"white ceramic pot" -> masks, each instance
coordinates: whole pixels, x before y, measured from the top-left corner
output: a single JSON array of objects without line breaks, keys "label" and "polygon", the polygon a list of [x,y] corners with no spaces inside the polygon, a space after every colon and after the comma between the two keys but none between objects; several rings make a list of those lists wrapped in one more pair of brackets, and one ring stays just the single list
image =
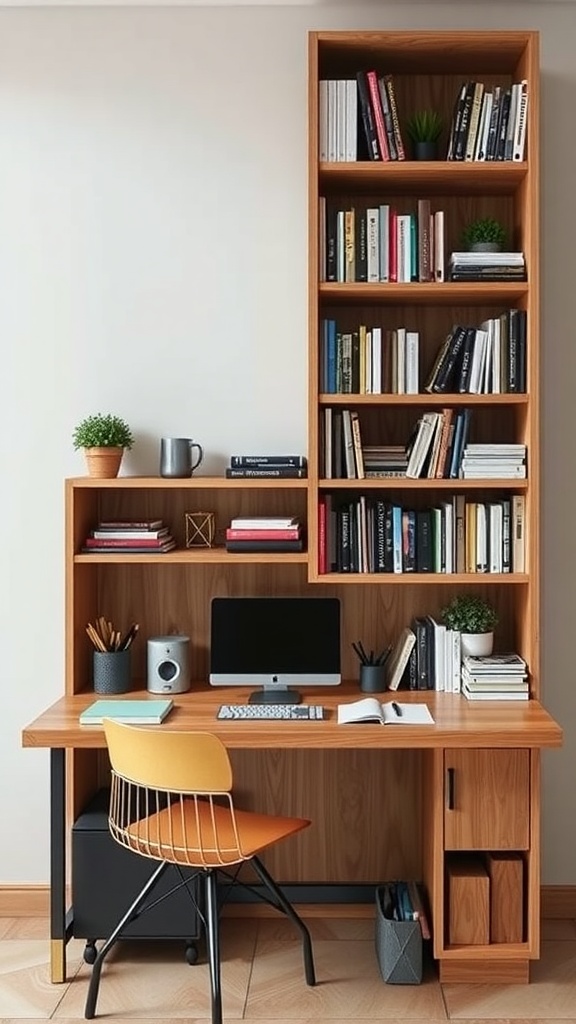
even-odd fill
[{"label": "white ceramic pot", "polygon": [[491,631],[490,633],[469,634],[465,633],[461,633],[461,650],[462,656],[467,655],[478,657],[491,655],[493,650],[494,635]]}]

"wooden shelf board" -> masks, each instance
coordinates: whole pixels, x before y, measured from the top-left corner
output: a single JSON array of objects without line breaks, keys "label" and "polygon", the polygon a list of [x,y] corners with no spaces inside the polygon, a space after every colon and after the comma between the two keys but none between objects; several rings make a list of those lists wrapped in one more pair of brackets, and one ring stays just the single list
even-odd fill
[{"label": "wooden shelf board", "polygon": [[339,189],[355,193],[384,188],[392,193],[407,193],[423,189],[429,194],[441,195],[466,194],[494,194],[509,195],[515,192],[528,173],[528,164],[524,162],[461,162],[440,160],[442,161],[368,161],[329,163],[321,163],[317,166],[321,194]]},{"label": "wooden shelf board", "polygon": [[500,490],[511,489],[518,491],[528,490],[528,479],[465,479],[409,478],[401,476],[399,477],[380,477],[356,479],[323,479],[319,481],[319,488],[327,490],[355,490],[378,489],[427,490],[446,489],[451,491],[458,490],[485,490],[496,489]]},{"label": "wooden shelf board", "polygon": [[308,483],[307,479],[293,478],[239,478],[229,479],[224,477],[198,476],[177,479],[158,477],[127,477],[108,479],[102,479],[86,477],[74,478],[68,482],[75,488],[100,489],[139,489],[154,490],[188,489],[192,490],[203,489],[223,489],[227,490],[248,489],[306,489]]},{"label": "wooden shelf board", "polygon": [[528,282],[469,282],[423,283],[419,282],[401,283],[382,282],[374,283],[347,283],[321,282],[318,287],[319,300],[345,304],[374,302],[393,304],[425,304],[462,306],[506,304],[518,302],[528,296],[529,286]]},{"label": "wooden shelf board", "polygon": [[284,553],[262,552],[250,553],[246,552],[238,553],[227,552],[222,546],[216,548],[180,549],[160,555],[142,553],[136,554],[120,553],[98,554],[86,553],[74,555],[74,564],[123,564],[142,563],[158,565],[173,564],[195,565],[202,564],[224,564],[228,565],[252,563],[277,564],[307,564],[309,555],[305,552],[292,552]]},{"label": "wooden shelf board", "polygon": [[352,73],[359,68],[384,67],[389,74],[446,74],[448,70],[451,75],[465,74],[468,78],[481,74],[512,74],[536,33],[529,31],[505,31],[496,33],[488,31],[408,31],[383,32],[363,31],[341,32],[337,31],[316,33],[320,62],[320,77],[327,77],[325,65],[338,67],[340,75]]},{"label": "wooden shelf board", "polygon": [[368,394],[337,394],[323,393],[318,396],[319,404],[335,406],[340,405],[347,407],[359,405],[369,405],[384,406],[391,405],[405,406],[436,405],[440,406],[509,405],[524,405],[528,403],[530,397],[525,393],[471,394],[436,393],[420,392],[416,394],[392,394],[388,393]]},{"label": "wooden shelf board", "polygon": [[310,574],[309,582],[320,584],[324,583],[338,586],[351,584],[380,585],[451,585],[457,584],[462,585],[478,584],[487,585],[509,585],[528,584],[529,576],[524,574],[469,573],[465,574],[453,573],[341,573],[333,572],[324,574]]}]

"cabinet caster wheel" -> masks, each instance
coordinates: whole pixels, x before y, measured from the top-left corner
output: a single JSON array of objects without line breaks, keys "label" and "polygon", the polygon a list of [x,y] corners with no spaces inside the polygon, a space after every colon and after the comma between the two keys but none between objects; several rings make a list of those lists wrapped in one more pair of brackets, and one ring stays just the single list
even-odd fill
[{"label": "cabinet caster wheel", "polygon": [[194,944],[190,944],[186,946],[185,954],[186,960],[189,965],[195,965],[198,960],[198,950]]},{"label": "cabinet caster wheel", "polygon": [[92,965],[95,961],[97,956],[97,950],[95,942],[87,942],[84,950],[83,957],[84,961],[88,964]]}]

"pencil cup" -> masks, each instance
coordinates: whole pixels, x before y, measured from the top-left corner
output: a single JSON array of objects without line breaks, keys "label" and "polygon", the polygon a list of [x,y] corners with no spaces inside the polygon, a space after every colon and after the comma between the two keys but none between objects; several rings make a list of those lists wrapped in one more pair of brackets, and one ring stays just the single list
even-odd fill
[{"label": "pencil cup", "polygon": [[379,665],[361,664],[360,669],[360,687],[361,691],[371,693],[376,693],[385,692],[386,686],[385,665]]},{"label": "pencil cup", "polygon": [[131,674],[130,651],[125,650],[114,652],[107,652],[93,651],[93,687],[95,693],[112,695],[125,693],[129,691],[131,686]]}]

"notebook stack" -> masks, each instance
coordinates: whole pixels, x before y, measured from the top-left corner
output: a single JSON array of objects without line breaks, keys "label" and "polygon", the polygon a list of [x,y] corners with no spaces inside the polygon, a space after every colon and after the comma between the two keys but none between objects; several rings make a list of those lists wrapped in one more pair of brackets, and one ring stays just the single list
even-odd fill
[{"label": "notebook stack", "polygon": [[238,553],[244,552],[249,553],[300,552],[304,550],[304,544],[300,522],[297,517],[271,517],[247,518],[239,517],[231,520],[230,526],[226,529],[226,549],[231,552]]},{"label": "notebook stack", "polygon": [[453,281],[526,281],[526,271],[525,260],[523,252],[465,252],[453,252],[450,257],[449,272],[449,279]]},{"label": "notebook stack", "polygon": [[161,519],[155,520],[150,519],[137,521],[117,520],[100,521],[95,529],[91,530],[82,547],[82,553],[162,554],[171,551],[176,547],[176,543],[168,528]]},{"label": "notebook stack", "polygon": [[465,655],[462,660],[461,678],[462,682],[462,692],[468,700],[529,700],[529,687],[526,661],[513,652],[480,657]]},{"label": "notebook stack", "polygon": [[479,479],[483,478],[502,479],[524,479],[526,475],[526,445],[519,443],[506,444],[495,443],[493,444],[467,444],[464,449],[459,474],[461,479]]}]

